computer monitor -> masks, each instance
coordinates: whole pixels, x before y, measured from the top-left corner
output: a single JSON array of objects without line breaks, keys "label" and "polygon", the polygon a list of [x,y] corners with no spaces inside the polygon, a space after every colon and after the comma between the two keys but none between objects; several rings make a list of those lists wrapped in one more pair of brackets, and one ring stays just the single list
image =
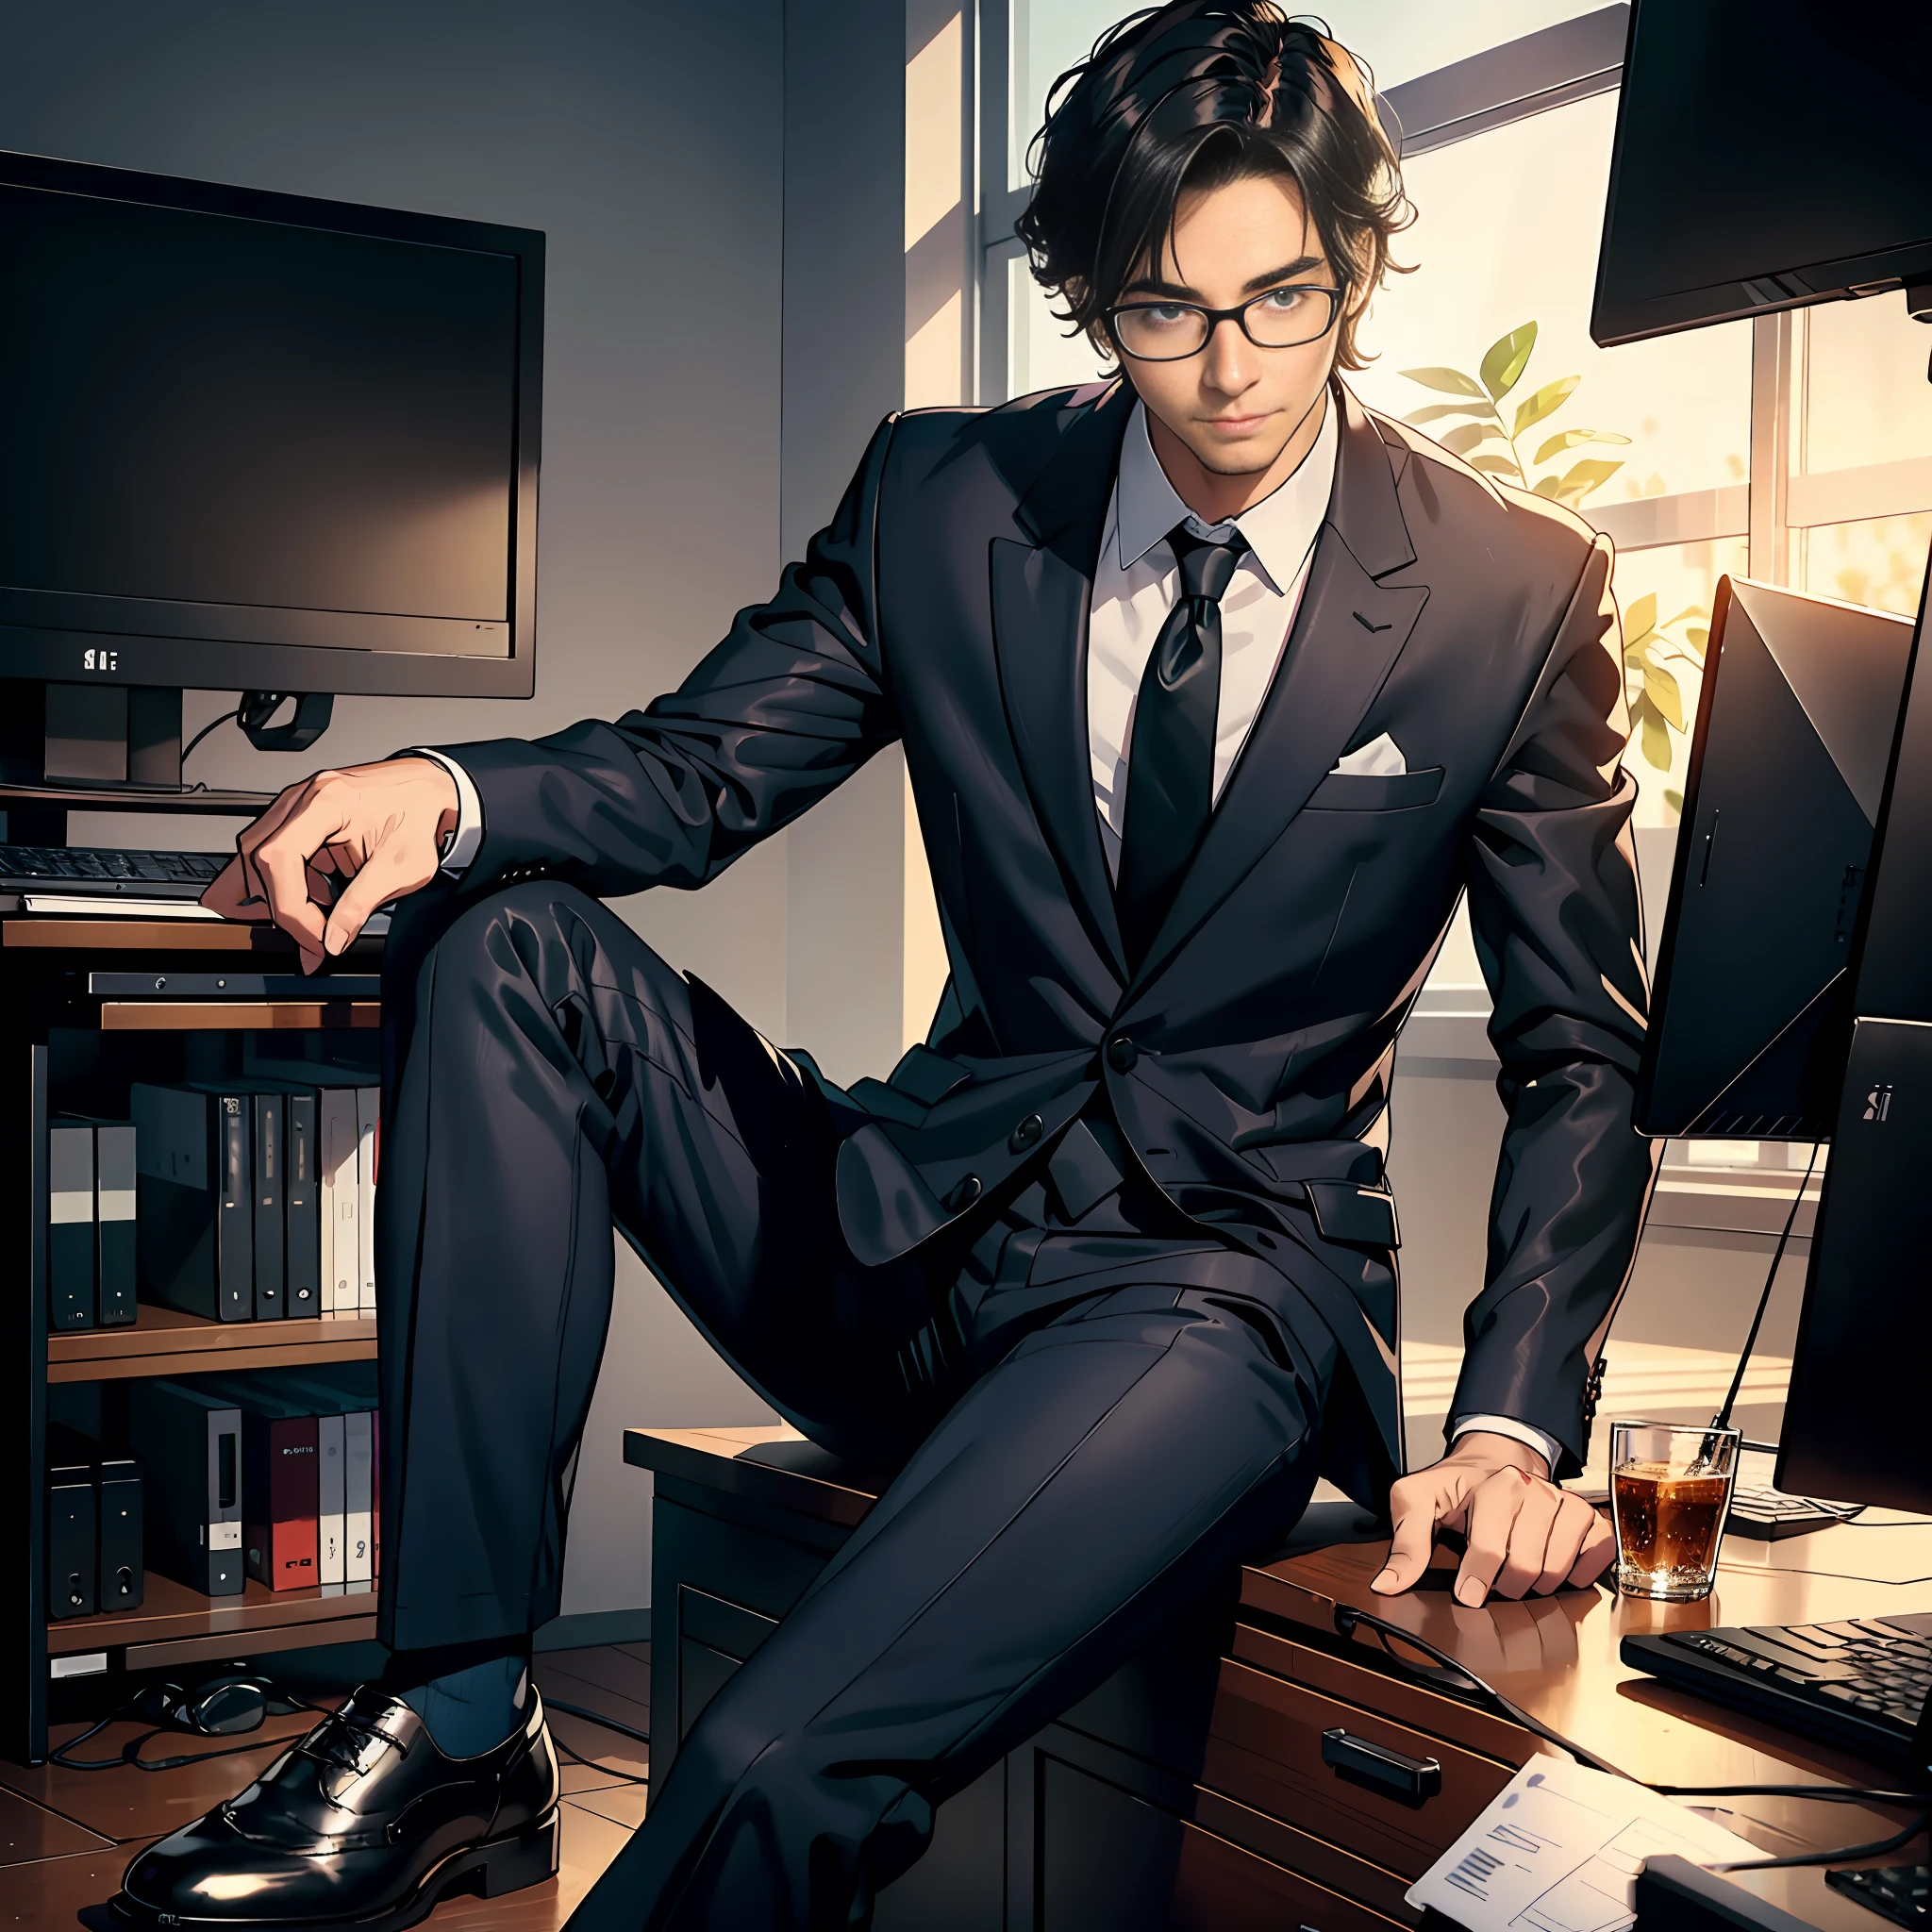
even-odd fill
[{"label": "computer monitor", "polygon": [[1824,13],[1810,0],[1635,0],[1631,13],[1591,332],[1603,346],[1837,296],[1932,283],[1932,168],[1910,89],[1892,99],[1881,75],[1920,76],[1932,70],[1932,8],[1919,0],[1843,0]]},{"label": "computer monitor", "polygon": [[529,230],[0,154],[0,678],[62,686],[204,687],[245,691],[523,696],[532,692],[543,237]]},{"label": "computer monitor", "polygon": [[1850,1022],[1848,967],[1913,633],[1907,619],[1726,575],[1718,586],[1636,1103],[1635,1123],[1648,1136],[1819,1140],[1831,1132]]},{"label": "computer monitor", "polygon": [[1786,1491],[1918,1511],[1932,1511],[1932,1428],[1927,1420],[1927,1389],[1932,1383],[1932,676],[1924,651],[1930,565],[1871,860],[1872,881],[1854,944],[1846,1066],[1809,1261],[1775,1480]]}]

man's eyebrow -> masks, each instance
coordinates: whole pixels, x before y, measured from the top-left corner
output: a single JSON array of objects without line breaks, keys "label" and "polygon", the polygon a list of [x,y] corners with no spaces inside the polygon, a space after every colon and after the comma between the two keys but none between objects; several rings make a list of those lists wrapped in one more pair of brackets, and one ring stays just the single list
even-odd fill
[{"label": "man's eyebrow", "polygon": [[[1123,296],[1149,295],[1197,304],[1202,300],[1199,291],[1186,285],[1157,277],[1144,276],[1134,279],[1122,291]],[[1250,279],[1243,287],[1243,294],[1253,294],[1273,287],[1294,275],[1327,266],[1323,257],[1304,256],[1280,267]]]}]

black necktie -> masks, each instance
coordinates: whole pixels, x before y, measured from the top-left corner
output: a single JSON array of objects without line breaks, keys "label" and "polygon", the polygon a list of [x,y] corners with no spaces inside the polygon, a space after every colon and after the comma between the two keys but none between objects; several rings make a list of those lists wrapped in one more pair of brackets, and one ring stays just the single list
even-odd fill
[{"label": "black necktie", "polygon": [[1180,592],[1158,635],[1139,689],[1129,750],[1126,806],[1116,902],[1131,965],[1138,967],[1159,927],[1210,818],[1222,662],[1220,601],[1247,545],[1238,530],[1224,540],[1197,538],[1184,522],[1168,538],[1179,566]]}]

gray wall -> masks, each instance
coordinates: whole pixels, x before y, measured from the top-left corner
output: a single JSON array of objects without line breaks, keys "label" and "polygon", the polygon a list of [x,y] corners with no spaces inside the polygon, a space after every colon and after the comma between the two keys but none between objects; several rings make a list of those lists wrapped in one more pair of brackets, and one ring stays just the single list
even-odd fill
[{"label": "gray wall", "polygon": [[[784,221],[785,38],[782,0],[746,0],[727,10],[653,0],[413,0],[407,8],[374,1],[64,0],[57,7],[8,0],[0,8],[0,147],[536,227],[549,236],[537,695],[528,703],[343,699],[321,753],[343,764],[416,741],[539,733],[588,713],[610,714],[672,684],[774,578],[780,552],[781,392],[788,433],[813,375],[811,359],[785,361],[777,285]],[[747,1422],[765,1413],[623,1248],[619,1301],[577,1485],[565,1608],[601,1610],[648,1603],[647,1481],[617,1460],[620,1424]],[[768,1033],[787,1035],[787,852],[781,836],[701,895],[657,894],[620,908],[673,961],[700,973]],[[190,777],[275,790],[320,759],[254,754],[225,726],[194,756]],[[863,443],[838,448],[852,398],[831,380],[807,426],[816,458],[798,473],[799,519]],[[896,175],[881,183],[895,254],[900,222]],[[190,694],[190,724],[225,708],[214,694]],[[883,47],[896,75],[904,29],[895,11]],[[872,421],[899,400],[893,392],[862,400]],[[849,10],[821,0],[796,11],[834,18]],[[172,820],[152,842],[190,842]],[[897,282],[887,317],[896,348]]]}]

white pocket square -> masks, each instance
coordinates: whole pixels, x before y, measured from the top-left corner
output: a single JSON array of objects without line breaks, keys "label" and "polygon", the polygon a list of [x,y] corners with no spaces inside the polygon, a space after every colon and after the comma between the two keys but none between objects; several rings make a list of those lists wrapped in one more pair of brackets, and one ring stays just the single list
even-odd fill
[{"label": "white pocket square", "polygon": [[1368,743],[1347,754],[1333,766],[1331,774],[1373,776],[1389,776],[1405,775],[1407,771],[1405,756],[1393,739],[1386,731]]}]

